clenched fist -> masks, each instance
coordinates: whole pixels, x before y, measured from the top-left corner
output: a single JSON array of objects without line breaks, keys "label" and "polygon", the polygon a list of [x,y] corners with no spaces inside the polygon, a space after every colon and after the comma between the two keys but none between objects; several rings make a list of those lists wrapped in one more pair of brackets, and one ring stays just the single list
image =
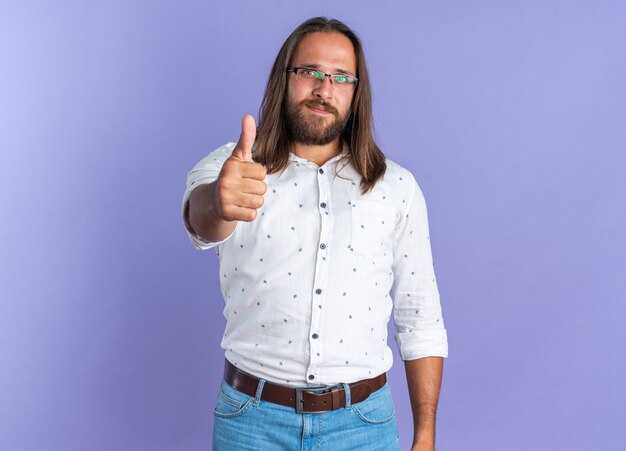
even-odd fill
[{"label": "clenched fist", "polygon": [[253,116],[245,115],[242,121],[242,131],[238,142],[231,156],[224,162],[213,191],[215,211],[220,218],[226,221],[240,220],[250,222],[256,218],[258,208],[262,206],[264,202],[263,196],[266,191],[267,186],[264,181],[267,171],[263,165],[253,162],[251,153],[256,134],[256,125]]}]

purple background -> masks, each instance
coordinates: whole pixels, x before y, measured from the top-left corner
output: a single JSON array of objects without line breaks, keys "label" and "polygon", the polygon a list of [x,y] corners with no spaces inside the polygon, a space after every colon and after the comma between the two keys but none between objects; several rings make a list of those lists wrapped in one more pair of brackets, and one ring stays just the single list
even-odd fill
[{"label": "purple background", "polygon": [[[387,156],[412,170],[427,197],[435,262],[450,345],[438,415],[438,450],[612,450],[623,446],[626,397],[625,329],[626,267],[626,4],[622,1],[406,1],[383,7],[382,2],[348,1],[329,3],[276,1],[211,2],[173,1],[91,2],[3,1],[0,9],[0,450],[209,450],[212,410],[222,371],[223,355],[218,345],[224,326],[215,252],[196,252],[183,231],[179,208],[187,171],[213,148],[238,137],[241,116],[257,112],[270,66],[283,40],[303,19],[322,14],[342,19],[362,36],[371,70],[377,135]],[[412,434],[404,371],[397,354],[391,375],[403,450],[409,447]]]}]

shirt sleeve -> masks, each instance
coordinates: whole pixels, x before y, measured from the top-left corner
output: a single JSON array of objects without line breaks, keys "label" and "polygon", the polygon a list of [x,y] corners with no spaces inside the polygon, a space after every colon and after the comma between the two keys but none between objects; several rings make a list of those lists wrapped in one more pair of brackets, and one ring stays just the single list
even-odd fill
[{"label": "shirt sleeve", "polygon": [[411,360],[431,356],[448,357],[447,333],[443,321],[439,295],[432,257],[426,204],[424,196],[414,177],[410,175],[411,188],[406,207],[395,230],[393,253],[394,257],[393,270],[394,278],[392,293],[394,305],[393,312],[396,329],[395,337],[402,360]]},{"label": "shirt sleeve", "polygon": [[224,161],[231,156],[236,143],[227,143],[209,154],[197,163],[187,175],[186,188],[182,202],[182,214],[183,220],[187,233],[195,247],[200,250],[204,250],[212,248],[226,241],[234,234],[234,230],[230,235],[223,240],[218,242],[210,242],[203,239],[194,232],[188,221],[188,200],[192,191],[198,186],[211,183],[216,180],[219,175]]}]

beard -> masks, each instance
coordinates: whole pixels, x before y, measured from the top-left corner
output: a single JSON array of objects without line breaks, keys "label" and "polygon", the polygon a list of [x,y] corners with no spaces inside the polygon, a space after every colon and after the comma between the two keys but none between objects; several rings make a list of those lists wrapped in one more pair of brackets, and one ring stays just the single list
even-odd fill
[{"label": "beard", "polygon": [[[289,100],[287,104],[286,113],[286,125],[287,131],[291,139],[306,145],[327,145],[333,141],[342,134],[349,120],[349,111],[341,116],[336,108],[320,99],[321,100],[304,100],[299,103],[295,103]],[[306,109],[310,106],[314,106],[321,107],[334,116],[333,122],[327,123],[326,117],[319,116],[312,114],[306,114]]]}]

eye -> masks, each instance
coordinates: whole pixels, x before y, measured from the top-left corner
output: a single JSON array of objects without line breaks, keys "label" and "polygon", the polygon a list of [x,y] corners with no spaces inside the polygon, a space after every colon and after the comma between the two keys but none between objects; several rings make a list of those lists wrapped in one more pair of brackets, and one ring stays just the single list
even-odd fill
[{"label": "eye", "polygon": [[341,84],[345,83],[349,81],[347,76],[343,75],[336,75],[335,77],[335,81],[340,84]]},{"label": "eye", "polygon": [[320,78],[319,73],[316,71],[312,69],[302,69],[300,73],[306,77],[313,78]]}]

